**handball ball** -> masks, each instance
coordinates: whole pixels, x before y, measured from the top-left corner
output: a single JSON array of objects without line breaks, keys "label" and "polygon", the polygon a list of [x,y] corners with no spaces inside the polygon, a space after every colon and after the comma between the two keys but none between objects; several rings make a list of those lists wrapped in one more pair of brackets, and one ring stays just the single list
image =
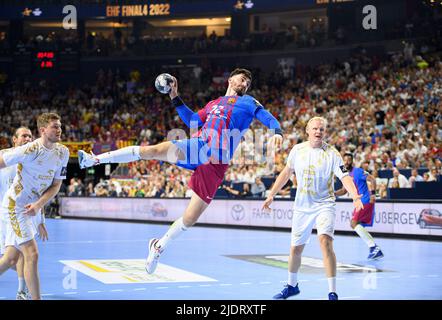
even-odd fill
[{"label": "handball ball", "polygon": [[155,81],[155,86],[158,91],[163,94],[166,94],[170,92],[171,88],[170,84],[173,82],[173,79],[171,75],[167,73],[163,73],[159,75],[158,75]]}]

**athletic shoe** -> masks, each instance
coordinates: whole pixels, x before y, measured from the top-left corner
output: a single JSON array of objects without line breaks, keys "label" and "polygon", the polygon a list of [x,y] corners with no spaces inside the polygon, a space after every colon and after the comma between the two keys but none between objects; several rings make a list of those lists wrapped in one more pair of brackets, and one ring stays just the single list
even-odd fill
[{"label": "athletic shoe", "polygon": [[280,300],[289,298],[290,297],[296,295],[300,293],[300,291],[298,287],[298,284],[294,287],[288,284],[287,284],[280,293],[276,294],[273,298],[274,299]]},{"label": "athletic shoe", "polygon": [[30,294],[29,293],[27,289],[24,290],[26,291],[18,291],[16,295],[16,300],[31,300]]},{"label": "athletic shoe", "polygon": [[328,300],[338,300],[338,295],[334,292],[330,292],[328,295]]},{"label": "athletic shoe", "polygon": [[148,274],[152,274],[155,272],[160,256],[163,251],[161,248],[157,248],[156,245],[157,244],[159,240],[155,238],[154,238],[149,241],[149,254],[146,260],[146,264],[145,267],[146,271]]},{"label": "athletic shoe", "polygon": [[370,248],[370,252],[367,259],[370,260],[377,260],[383,258],[384,256],[379,246],[375,245],[375,246]]},{"label": "athletic shoe", "polygon": [[80,168],[82,169],[93,166],[99,164],[99,160],[95,158],[95,157],[92,153],[90,154],[82,150],[79,150],[78,153],[78,159]]}]

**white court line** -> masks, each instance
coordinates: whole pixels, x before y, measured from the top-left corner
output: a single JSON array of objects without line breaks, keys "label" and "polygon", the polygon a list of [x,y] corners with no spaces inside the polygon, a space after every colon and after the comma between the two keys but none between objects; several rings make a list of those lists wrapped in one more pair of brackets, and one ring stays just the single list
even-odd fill
[{"label": "white court line", "polygon": [[0,297],[0,299],[6,299],[6,297]]},{"label": "white court line", "polygon": [[[274,284],[278,284],[278,282],[262,281],[261,282],[251,283],[253,282],[231,283],[222,283],[218,286],[230,286],[243,285]],[[179,286],[176,288],[188,288],[207,287],[211,287],[215,285],[209,284],[201,284],[199,285],[192,285],[194,286],[184,285]],[[327,279],[325,278],[320,278],[315,280],[309,279],[311,280],[303,279],[297,281],[299,282],[322,281]],[[346,296],[344,297],[339,297],[339,299],[360,299],[360,296]],[[101,293],[107,291],[97,290],[90,290],[86,293]],[[123,292],[128,291],[121,289],[114,289],[107,292]],[[80,294],[77,292],[65,292],[62,294],[69,295],[73,295]],[[336,280],[341,280],[350,281],[355,279],[353,278],[342,278],[340,277]],[[131,291],[143,291],[147,290],[147,288],[135,288]],[[396,275],[395,276],[385,277],[384,278],[398,279],[403,277]],[[409,275],[408,278],[416,278],[421,277],[420,275]],[[171,287],[157,287],[155,288],[160,290],[173,288]],[[45,293],[41,296],[54,296],[54,293]],[[440,277],[436,273],[431,275],[427,275],[427,277]],[[325,298],[314,298],[313,300],[328,300]],[[279,281],[279,283],[286,283],[286,281]],[[0,297],[0,299],[8,299],[5,297]],[[356,277],[354,278],[365,279],[362,277]]]},{"label": "white court line", "polygon": [[439,277],[439,275],[435,274],[430,274],[432,275],[427,275],[427,277]]},{"label": "white court line", "polygon": [[412,278],[418,278],[421,276],[419,275],[410,275],[407,277]]}]

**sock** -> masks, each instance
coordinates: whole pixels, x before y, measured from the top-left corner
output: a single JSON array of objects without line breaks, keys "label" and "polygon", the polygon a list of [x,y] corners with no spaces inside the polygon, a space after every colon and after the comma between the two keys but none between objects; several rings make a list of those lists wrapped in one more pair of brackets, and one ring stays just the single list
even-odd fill
[{"label": "sock", "polygon": [[26,291],[25,290],[26,286],[25,279],[22,277],[18,277],[18,292]]},{"label": "sock", "polygon": [[291,286],[295,287],[297,284],[298,283],[297,278],[297,273],[288,272],[288,284]]},{"label": "sock", "polygon": [[167,246],[170,241],[174,239],[183,232],[187,230],[188,228],[184,225],[182,216],[174,222],[164,236],[158,241],[157,246],[157,247],[161,247],[164,250]]},{"label": "sock", "polygon": [[354,228],[355,231],[368,246],[368,247],[372,247],[376,245],[375,244],[373,237],[370,234],[364,227],[359,224]]},{"label": "sock", "polygon": [[100,162],[101,164],[108,163],[126,163],[136,161],[141,159],[140,154],[140,146],[131,146],[108,152],[104,153],[97,156],[96,157]]},{"label": "sock", "polygon": [[336,277],[330,277],[332,278],[327,278],[328,282],[329,290],[329,292],[336,292]]}]

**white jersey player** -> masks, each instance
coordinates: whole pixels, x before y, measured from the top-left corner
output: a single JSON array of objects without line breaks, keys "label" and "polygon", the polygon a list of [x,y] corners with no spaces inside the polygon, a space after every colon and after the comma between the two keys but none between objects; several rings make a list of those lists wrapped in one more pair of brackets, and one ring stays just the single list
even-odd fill
[{"label": "white jersey player", "polygon": [[38,272],[38,247],[34,238],[36,230],[31,217],[39,213],[46,203],[58,193],[62,182],[66,177],[66,170],[69,157],[69,152],[66,147],[58,143],[61,138],[61,126],[60,117],[54,113],[42,113],[37,120],[37,126],[41,136],[39,139],[25,145],[15,148],[9,152],[0,155],[0,168],[17,165],[17,171],[12,185],[7,191],[2,203],[2,209],[7,212],[8,220],[5,244],[6,248],[4,256],[0,260],[0,275],[11,266],[16,265],[20,250],[24,257],[24,272],[26,284],[33,299],[40,299],[40,286]]},{"label": "white jersey player", "polygon": [[[29,298],[24,278],[24,269],[23,271],[24,264],[23,255],[20,253],[15,269],[17,271],[18,281],[18,288],[16,298],[18,300],[25,300]],[[11,166],[0,170],[0,201],[5,197],[6,192],[12,184],[16,173],[16,166]],[[12,138],[13,147],[18,147],[32,141],[32,133],[28,127],[20,127],[15,132]],[[0,256],[4,254],[5,250],[5,246],[6,232],[8,220],[8,215],[0,212]],[[44,216],[42,220],[41,215],[36,215],[33,219],[34,225],[38,227],[40,236],[43,240],[47,239],[47,232],[44,223]],[[10,148],[8,149],[0,150],[1,155],[14,149]]]},{"label": "white jersey player", "polygon": [[263,210],[269,210],[275,194],[285,185],[292,174],[296,174],[298,185],[294,205],[292,222],[291,245],[288,270],[288,283],[281,292],[274,296],[274,299],[286,299],[300,292],[297,281],[297,273],[301,264],[301,256],[305,245],[309,240],[314,224],[316,225],[326,273],[329,285],[329,300],[338,300],[336,292],[336,259],[333,248],[333,242],[335,215],[334,176],[338,177],[352,197],[356,210],[361,210],[363,206],[354,184],[345,167],[341,156],[335,148],[324,142],[324,138],[326,131],[326,120],[321,117],[315,117],[309,120],[306,129],[308,136],[308,141],[295,145],[289,154],[287,165],[278,177],[263,206]]}]

